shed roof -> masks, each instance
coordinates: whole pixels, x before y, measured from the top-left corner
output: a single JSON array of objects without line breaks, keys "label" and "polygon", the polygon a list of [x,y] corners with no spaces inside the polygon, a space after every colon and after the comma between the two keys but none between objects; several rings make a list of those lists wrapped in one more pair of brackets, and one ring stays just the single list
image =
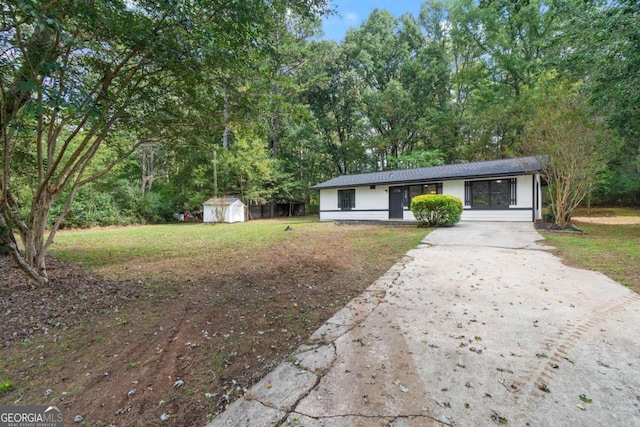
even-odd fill
[{"label": "shed roof", "polygon": [[234,203],[237,201],[241,203],[242,205],[242,203],[238,198],[234,197],[222,197],[218,198],[210,198],[202,204],[207,205],[226,206]]},{"label": "shed roof", "polygon": [[316,185],[310,188],[319,189],[361,186],[379,184],[405,183],[431,181],[461,179],[468,179],[495,176],[501,176],[524,175],[539,172],[545,167],[548,160],[547,156],[527,157],[445,165],[412,169],[386,171],[351,175],[343,175]]}]

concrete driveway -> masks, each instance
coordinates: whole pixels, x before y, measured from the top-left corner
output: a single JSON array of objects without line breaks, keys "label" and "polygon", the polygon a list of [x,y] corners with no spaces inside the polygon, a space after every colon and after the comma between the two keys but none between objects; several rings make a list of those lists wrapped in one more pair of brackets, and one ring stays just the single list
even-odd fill
[{"label": "concrete driveway", "polygon": [[640,296],[598,273],[567,267],[544,246],[530,223],[461,223],[454,227],[435,230],[380,279],[320,328],[290,361],[285,361],[208,426],[266,426],[285,425],[306,426],[473,426],[496,425],[531,426],[640,426]]}]

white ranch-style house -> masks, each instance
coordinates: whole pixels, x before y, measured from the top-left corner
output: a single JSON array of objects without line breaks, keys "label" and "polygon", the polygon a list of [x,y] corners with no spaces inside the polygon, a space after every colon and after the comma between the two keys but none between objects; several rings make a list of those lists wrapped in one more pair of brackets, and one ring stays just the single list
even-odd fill
[{"label": "white ranch-style house", "polygon": [[542,188],[541,172],[547,160],[546,156],[517,158],[446,165],[413,169],[399,170],[340,176],[312,187],[320,192],[320,221],[416,221],[409,207],[412,197],[423,194],[446,194],[458,197],[464,202],[463,221],[534,221],[541,218]]}]

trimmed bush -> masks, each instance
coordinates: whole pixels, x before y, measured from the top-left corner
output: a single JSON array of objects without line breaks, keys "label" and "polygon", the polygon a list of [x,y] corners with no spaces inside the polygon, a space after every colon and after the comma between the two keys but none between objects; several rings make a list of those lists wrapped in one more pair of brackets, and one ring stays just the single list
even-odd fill
[{"label": "trimmed bush", "polygon": [[414,197],[411,201],[410,209],[421,227],[453,226],[460,221],[461,216],[463,209],[463,204],[460,198],[454,196],[437,194],[439,195],[422,195]]}]

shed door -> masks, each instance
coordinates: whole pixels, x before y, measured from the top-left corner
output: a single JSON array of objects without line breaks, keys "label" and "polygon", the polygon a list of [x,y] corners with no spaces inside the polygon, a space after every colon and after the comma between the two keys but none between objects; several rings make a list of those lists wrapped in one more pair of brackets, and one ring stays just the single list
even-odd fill
[{"label": "shed door", "polygon": [[404,187],[390,187],[389,192],[389,219],[403,219],[403,211],[404,191]]}]

